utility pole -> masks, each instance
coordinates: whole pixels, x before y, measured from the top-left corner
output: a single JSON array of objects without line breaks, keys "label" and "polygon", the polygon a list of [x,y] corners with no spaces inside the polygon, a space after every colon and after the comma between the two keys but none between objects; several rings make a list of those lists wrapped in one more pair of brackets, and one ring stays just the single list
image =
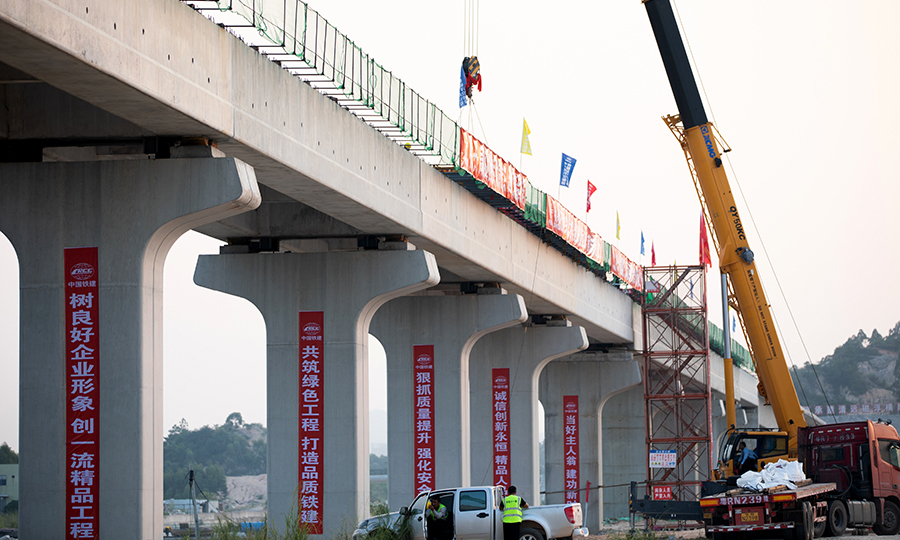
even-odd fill
[{"label": "utility pole", "polygon": [[189,473],[189,480],[190,494],[194,517],[195,533],[194,538],[199,540],[199,520],[197,510],[196,500],[195,495],[195,490],[194,471],[191,464],[191,467]]}]

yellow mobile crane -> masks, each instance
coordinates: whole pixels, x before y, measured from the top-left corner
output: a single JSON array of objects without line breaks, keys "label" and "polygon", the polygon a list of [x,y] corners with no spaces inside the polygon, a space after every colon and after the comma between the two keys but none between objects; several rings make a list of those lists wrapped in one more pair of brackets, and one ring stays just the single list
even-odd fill
[{"label": "yellow mobile crane", "polygon": [[[681,144],[690,168],[701,204],[705,211],[719,259],[723,280],[723,295],[728,291],[727,301],[739,314],[759,380],[759,392],[772,407],[780,431],[734,431],[735,419],[733,388],[733,364],[730,358],[725,359],[727,418],[730,434],[722,446],[719,475],[737,474],[738,443],[743,440],[758,456],[757,468],[761,469],[766,462],[783,459],[797,459],[798,451],[797,441],[798,430],[806,424],[768,304],[759,277],[750,244],[724,169],[715,128],[707,118],[669,0],[643,0],[680,114],[663,118]],[[731,344],[726,332],[726,348]],[[727,332],[727,314],[724,326]]]}]

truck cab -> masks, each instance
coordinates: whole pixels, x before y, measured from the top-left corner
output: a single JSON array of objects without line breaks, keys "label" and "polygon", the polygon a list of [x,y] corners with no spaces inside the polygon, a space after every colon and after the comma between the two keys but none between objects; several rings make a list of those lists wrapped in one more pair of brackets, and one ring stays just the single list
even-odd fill
[{"label": "truck cab", "polygon": [[874,510],[874,528],[877,533],[894,535],[900,532],[900,438],[892,425],[882,422],[862,421],[802,428],[799,433],[801,456],[807,476],[818,482],[832,482],[836,484],[836,498],[840,499],[847,508],[851,525],[854,521],[855,506]]}]

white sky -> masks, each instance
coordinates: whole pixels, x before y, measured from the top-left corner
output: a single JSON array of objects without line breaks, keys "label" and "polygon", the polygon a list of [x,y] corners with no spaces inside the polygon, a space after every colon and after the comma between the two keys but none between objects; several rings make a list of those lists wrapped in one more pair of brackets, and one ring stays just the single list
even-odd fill
[{"label": "white sky", "polygon": [[[900,282],[892,274],[900,265],[900,221],[895,208],[900,198],[900,24],[900,2],[887,1],[790,3],[767,0],[745,3],[699,0],[676,3],[708,98],[707,111],[732,148],[729,172],[734,192],[744,191],[750,210],[738,198],[745,224],[752,217],[760,232],[748,231],[788,353],[798,365],[807,359],[766,261],[771,259],[811,358],[817,361],[860,329],[885,333],[900,319]],[[659,117],[677,112],[645,10],[639,0],[618,2],[544,1],[496,1],[480,3],[478,50],[485,90],[475,96],[477,117],[464,109],[461,122],[499,154],[522,168],[532,182],[555,197],[562,151],[578,159],[571,186],[561,190],[560,200],[582,218],[587,179],[598,187],[587,224],[638,262],[649,263],[650,241],[655,244],[658,264],[696,264],[699,206],[681,150]],[[192,234],[177,243],[167,262],[166,297],[165,428],[185,417],[192,428],[221,423],[230,412],[240,411],[246,421],[266,423],[263,319],[248,303],[191,286],[195,254],[216,251],[216,243]],[[457,99],[464,30],[462,2],[342,0],[310,4],[391,72],[454,118],[459,114]],[[15,256],[4,238],[0,243],[0,371],[3,388],[0,410],[0,437],[17,449],[17,282]],[[710,319],[719,324],[717,273],[710,275]],[[533,156],[519,155],[523,116],[530,124]],[[641,229],[647,241],[647,257],[639,257]],[[621,241],[615,242],[616,211],[621,215]]]}]

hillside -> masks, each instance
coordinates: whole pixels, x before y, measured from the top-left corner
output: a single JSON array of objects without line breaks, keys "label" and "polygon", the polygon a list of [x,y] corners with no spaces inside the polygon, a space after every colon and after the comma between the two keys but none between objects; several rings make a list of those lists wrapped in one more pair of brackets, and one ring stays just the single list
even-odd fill
[{"label": "hillside", "polygon": [[882,336],[876,329],[868,336],[862,329],[815,365],[808,363],[791,374],[802,405],[809,406],[811,411],[832,422],[830,404],[837,421],[847,421],[866,418],[889,417],[900,417],[900,392],[897,387],[900,380],[900,321],[889,332],[887,336]]},{"label": "hillside", "polygon": [[188,472],[193,466],[197,486],[212,499],[227,492],[226,476],[262,475],[266,473],[267,447],[266,428],[260,424],[245,424],[240,414],[235,412],[229,415],[223,425],[211,427],[205,426],[196,430],[190,430],[184,421],[172,427],[164,442],[164,498],[188,498],[189,492]]}]

